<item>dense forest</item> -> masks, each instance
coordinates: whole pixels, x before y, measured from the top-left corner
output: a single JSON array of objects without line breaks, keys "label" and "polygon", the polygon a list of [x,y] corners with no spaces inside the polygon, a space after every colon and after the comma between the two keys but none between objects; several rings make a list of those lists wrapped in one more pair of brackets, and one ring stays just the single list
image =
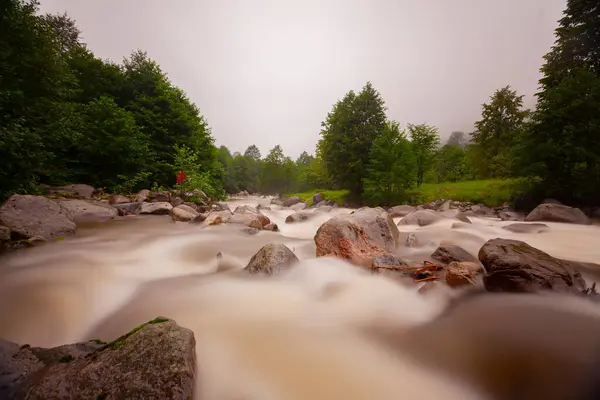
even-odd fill
[{"label": "dense forest", "polygon": [[109,191],[127,193],[143,188],[173,187],[178,170],[185,171],[187,187],[201,189],[214,199],[243,190],[253,193],[285,193],[315,189],[348,189],[352,198],[370,204],[387,205],[407,200],[407,191],[424,183],[437,183],[490,178],[509,179],[514,183],[514,201],[526,208],[548,196],[570,204],[600,205],[600,53],[600,5],[597,0],[570,0],[556,31],[556,44],[545,57],[535,110],[523,109],[523,97],[509,86],[498,89],[482,107],[482,113],[472,133],[452,132],[442,145],[437,127],[421,123],[403,125],[387,118],[384,99],[369,81],[359,92],[350,91],[334,104],[322,123],[321,136],[313,156],[304,151],[295,161],[286,155],[279,144],[263,156],[254,144],[241,153],[216,147],[207,121],[182,90],[172,85],[163,70],[142,51],[135,51],[119,65],[96,57],[80,39],[78,28],[67,15],[40,15],[34,1],[10,0],[2,2],[0,33],[0,151],[3,167],[0,171],[0,198],[16,192],[36,192],[41,184],[87,183]]}]

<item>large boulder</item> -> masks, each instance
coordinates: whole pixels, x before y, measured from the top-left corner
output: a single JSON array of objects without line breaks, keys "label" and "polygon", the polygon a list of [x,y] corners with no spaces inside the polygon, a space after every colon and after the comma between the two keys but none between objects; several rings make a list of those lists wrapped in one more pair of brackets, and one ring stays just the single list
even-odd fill
[{"label": "large boulder", "polygon": [[333,207],[331,206],[326,205],[322,206],[319,206],[316,208],[314,210],[315,213],[327,213],[332,211],[333,209]]},{"label": "large boulder", "polygon": [[277,224],[270,222],[272,223],[270,223],[263,227],[263,231],[264,230],[275,232],[279,232],[279,228],[278,228]]},{"label": "large boulder", "polygon": [[132,200],[128,197],[122,195],[114,194],[110,196],[109,197],[109,204],[113,205],[117,204],[121,204],[130,203],[131,201]]},{"label": "large boulder", "polygon": [[284,205],[284,201],[282,199],[278,198],[272,198],[270,204],[282,206]]},{"label": "large boulder", "polygon": [[379,209],[363,208],[350,215],[346,215],[333,218],[322,224],[315,235],[316,251],[316,256],[334,256],[346,259],[359,264],[383,254],[394,253],[398,243],[399,232],[392,219],[386,212]]},{"label": "large boulder", "polygon": [[524,242],[515,240],[499,239],[494,239],[485,243],[479,252],[479,259],[485,267],[484,284],[487,291],[502,292],[536,292],[542,290],[552,290],[574,292],[579,292],[585,289],[585,283],[580,274],[575,268],[576,263],[555,258],[540,250],[530,246]]},{"label": "large boulder", "polygon": [[178,197],[174,197],[171,201],[171,205],[174,207],[176,207],[182,204],[184,204],[184,200],[182,198]]},{"label": "large boulder", "polygon": [[93,193],[94,194],[95,190],[92,186],[84,184],[72,184],[58,187],[50,188],[48,193],[51,194],[73,198],[88,199],[92,198]]},{"label": "large boulder", "polygon": [[137,194],[135,198],[135,202],[142,202],[147,201],[150,194],[150,191],[147,189],[141,189]]},{"label": "large boulder", "polygon": [[200,214],[194,209],[188,206],[182,204],[175,207],[171,210],[171,216],[173,221],[188,222],[196,219]]},{"label": "large boulder", "polygon": [[172,205],[168,202],[154,202],[152,203],[142,203],[139,209],[139,214],[144,214],[165,215],[170,214],[171,210],[173,209]]},{"label": "large boulder", "polygon": [[400,205],[392,207],[388,210],[389,215],[393,218],[402,217],[404,217],[416,211],[416,207],[409,205]]},{"label": "large boulder", "polygon": [[233,213],[236,214],[258,214],[259,212],[257,208],[249,205],[243,205],[236,207],[236,208]]},{"label": "large boulder", "polygon": [[324,200],[324,196],[320,193],[316,193],[313,197],[312,199],[312,203],[313,205],[317,205],[319,203]]},{"label": "large boulder", "polygon": [[231,213],[231,210],[228,204],[224,202],[215,202],[212,207],[214,211],[230,211]]},{"label": "large boulder", "polygon": [[521,221],[525,218],[521,214],[513,211],[503,211],[499,212],[498,217],[503,221]]},{"label": "large boulder", "polygon": [[471,262],[478,263],[478,259],[472,255],[464,249],[458,246],[454,245],[439,246],[431,256],[434,259],[442,262],[448,264],[452,262]]},{"label": "large boulder", "polygon": [[286,207],[290,207],[300,202],[301,201],[300,197],[296,196],[292,196],[294,197],[285,198],[282,205]]},{"label": "large boulder", "polygon": [[231,218],[230,222],[236,224],[241,224],[251,228],[262,229],[271,222],[269,218],[261,214],[248,213],[242,214],[238,213],[234,213]]},{"label": "large boulder", "polygon": [[462,222],[470,224],[472,223],[468,217],[464,212],[459,212],[453,217],[456,219]]},{"label": "large boulder", "polygon": [[84,222],[105,221],[115,218],[118,214],[118,210],[114,207],[100,202],[84,200],[58,200],[59,204],[69,211],[76,223]]},{"label": "large boulder", "polygon": [[531,222],[534,221],[541,221],[558,222],[589,225],[592,221],[579,209],[558,204],[546,203],[538,206],[526,216],[525,221]]},{"label": "large boulder", "polygon": [[414,225],[425,226],[430,225],[445,218],[434,211],[430,210],[418,210],[407,215],[401,219],[398,223],[398,225]]},{"label": "large boulder", "polygon": [[515,223],[508,225],[504,226],[503,228],[512,232],[519,233],[540,233],[549,231],[549,227],[545,224],[539,223]]},{"label": "large boulder", "polygon": [[0,345],[0,356],[5,362],[0,362],[0,398],[19,398],[57,400],[66,398],[77,399],[174,399],[186,400],[193,398],[196,370],[195,339],[192,331],[177,325],[174,321],[163,318],[156,318],[108,344],[82,343],[49,349],[31,348],[7,342]]},{"label": "large boulder", "polygon": [[58,237],[71,235],[75,233],[76,227],[72,214],[57,202],[41,197],[29,195],[12,195],[0,208],[0,225],[7,227],[17,239],[28,239],[38,236],[48,239],[53,239]]},{"label": "large boulder", "polygon": [[252,257],[245,269],[248,273],[255,274],[276,275],[282,270],[286,269],[292,266],[298,259],[294,253],[289,248],[282,244],[272,244],[272,243],[264,246]]},{"label": "large boulder", "polygon": [[134,202],[132,203],[117,204],[113,206],[117,209],[119,215],[123,216],[128,215],[133,215],[137,214],[142,203],[140,202]]}]

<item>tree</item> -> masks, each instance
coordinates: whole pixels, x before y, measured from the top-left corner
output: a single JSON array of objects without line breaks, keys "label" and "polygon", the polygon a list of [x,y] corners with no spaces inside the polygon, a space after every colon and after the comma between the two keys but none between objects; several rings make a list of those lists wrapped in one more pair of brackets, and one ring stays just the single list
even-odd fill
[{"label": "tree", "polygon": [[257,146],[256,145],[252,145],[248,147],[244,153],[245,158],[246,157],[249,157],[255,160],[260,160],[261,158],[261,154]]},{"label": "tree", "polygon": [[523,98],[508,86],[496,91],[490,99],[491,101],[482,106],[482,119],[475,123],[476,129],[472,134],[472,141],[480,160],[477,166],[479,175],[484,178],[493,177],[508,177],[513,175],[515,153],[516,147],[525,129],[525,119],[530,112],[522,108]]},{"label": "tree", "polygon": [[468,141],[468,138],[467,138],[465,133],[461,131],[455,131],[450,134],[450,135],[446,143],[446,145],[456,146],[462,148],[463,150]]},{"label": "tree", "polygon": [[600,201],[600,104],[600,54],[598,50],[600,43],[600,6],[597,1],[585,0],[569,0],[556,33],[556,44],[545,57],[545,63],[542,68],[543,76],[540,81],[542,91],[537,94],[538,104],[530,126],[521,142],[520,150],[522,170],[532,178],[533,183],[525,197],[530,201],[529,206],[546,197],[552,197],[567,203],[587,205],[597,205]]},{"label": "tree", "polygon": [[268,193],[280,193],[285,190],[286,186],[285,179],[285,168],[286,158],[280,145],[277,145],[271,149],[265,158],[261,169],[260,186],[262,191]]},{"label": "tree", "polygon": [[405,189],[414,186],[416,174],[416,160],[404,132],[401,131],[398,122],[387,122],[382,132],[374,142],[370,154],[370,161],[367,167],[367,174],[364,179],[365,197],[372,204],[389,206],[403,199]]},{"label": "tree", "polygon": [[334,185],[341,188],[348,188],[354,196],[362,196],[363,188],[363,180],[366,175],[366,167],[369,162],[369,154],[374,141],[384,129],[386,119],[384,102],[380,94],[373,87],[369,81],[357,95],[352,91],[348,92],[342,100],[337,102],[322,124],[321,138],[318,145],[318,150],[322,156],[328,172]]},{"label": "tree", "polygon": [[436,183],[447,182],[452,182],[459,181],[472,176],[468,165],[466,152],[461,147],[456,145],[446,144],[437,152],[435,166]]},{"label": "tree", "polygon": [[440,143],[439,137],[437,132],[437,128],[425,124],[417,125],[408,124],[408,128],[411,141],[411,147],[416,159],[416,185],[419,186],[422,184],[426,172],[431,169],[435,161],[435,155]]}]

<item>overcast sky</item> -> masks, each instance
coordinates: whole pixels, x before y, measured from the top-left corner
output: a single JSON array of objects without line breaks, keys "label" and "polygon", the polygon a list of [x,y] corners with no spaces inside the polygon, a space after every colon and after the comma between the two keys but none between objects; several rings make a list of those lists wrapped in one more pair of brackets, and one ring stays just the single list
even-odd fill
[{"label": "overcast sky", "polygon": [[207,118],[218,146],[225,144],[233,151],[243,151],[250,144],[257,144],[263,154],[279,143],[286,154],[295,157],[305,150],[312,154],[319,136],[320,125],[335,102],[351,89],[359,90],[369,79],[382,94],[388,108],[388,117],[402,123],[429,123],[438,127],[443,139],[453,130],[470,131],[480,115],[481,105],[499,88],[509,84],[525,97],[526,106],[533,106],[542,58],[554,42],[553,32],[567,0],[162,0],[41,0],[42,12],[67,12],[78,24],[84,40],[97,56],[119,62],[134,49],[145,49],[151,58],[157,61],[173,82],[184,90]]}]

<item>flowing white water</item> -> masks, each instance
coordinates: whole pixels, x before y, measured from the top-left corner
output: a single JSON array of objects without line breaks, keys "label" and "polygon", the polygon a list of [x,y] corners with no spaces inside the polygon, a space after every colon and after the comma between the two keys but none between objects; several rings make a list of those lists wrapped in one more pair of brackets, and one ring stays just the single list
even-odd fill
[{"label": "flowing white water", "polygon": [[[304,273],[291,273],[278,279],[264,280],[241,279],[235,274],[210,274],[218,268],[217,253],[222,252],[227,260],[243,268],[254,253],[267,243],[284,243],[302,260],[313,259],[315,254],[314,234],[320,225],[333,216],[352,212],[347,209],[335,209],[330,213],[315,213],[312,219],[301,223],[285,224],[285,218],[294,211],[275,207],[263,212],[280,227],[281,233],[265,232],[250,236],[235,225],[209,227],[171,222],[168,217],[134,218],[81,228],[74,238],[32,249],[12,253],[0,260],[0,338],[17,342],[46,347],[95,338],[111,340],[141,323],[160,315],[170,317],[196,333],[199,364],[204,366],[198,394],[213,398],[242,395],[231,390],[231,370],[247,371],[235,377],[243,382],[233,384],[251,390],[259,398],[316,398],[330,390],[331,399],[367,398],[365,390],[371,390],[369,398],[397,398],[419,388],[418,367],[388,357],[353,336],[350,331],[377,322],[408,326],[433,317],[444,305],[416,294],[416,288],[404,288],[383,278],[363,274],[334,260],[307,261]],[[501,228],[509,223],[487,219],[472,218],[473,223],[452,229],[453,220],[445,220],[427,227],[401,226],[401,244],[397,254],[416,264],[426,260],[440,243],[458,244],[475,255],[487,240],[498,237],[522,240],[557,257],[586,262],[597,262],[600,258],[599,227],[548,223],[551,231],[537,234],[516,234]],[[457,394],[455,398],[470,398],[460,389],[452,388],[441,378],[439,384],[428,381],[424,386],[431,388],[430,397],[420,388],[420,398],[433,398],[437,389]],[[228,202],[232,208],[242,204],[267,204],[269,199],[251,198]],[[341,283],[344,289],[330,301],[326,296],[331,283]],[[409,231],[417,234],[419,246],[410,248],[403,245]],[[415,373],[412,384],[398,384],[395,377]],[[340,374],[316,385],[320,374]],[[353,368],[354,364],[370,366],[369,371]],[[324,351],[329,361],[323,364]]]}]

